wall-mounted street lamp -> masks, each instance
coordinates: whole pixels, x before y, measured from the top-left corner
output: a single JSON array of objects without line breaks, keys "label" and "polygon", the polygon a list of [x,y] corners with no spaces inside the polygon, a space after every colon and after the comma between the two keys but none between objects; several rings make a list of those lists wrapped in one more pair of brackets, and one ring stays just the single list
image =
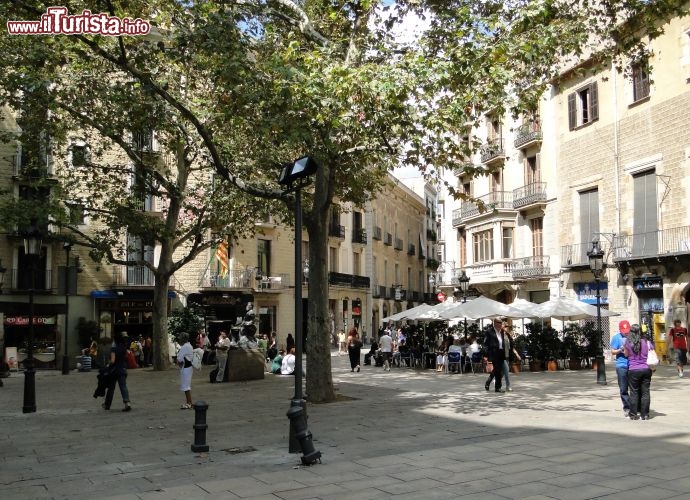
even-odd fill
[{"label": "wall-mounted street lamp", "polygon": [[304,282],[308,283],[309,277],[309,259],[307,258],[308,259],[304,259],[303,270],[303,274]]},{"label": "wall-mounted street lamp", "polygon": [[594,276],[596,283],[597,317],[597,326],[599,334],[599,344],[597,349],[597,353],[595,358],[597,363],[597,383],[603,385],[607,385],[603,350],[604,343],[603,340],[603,333],[601,325],[601,309],[600,286],[601,277],[605,270],[606,266],[604,259],[604,252],[600,247],[600,242],[597,240],[593,240],[591,250],[587,252],[590,268]]},{"label": "wall-mounted street lamp", "polygon": [[34,297],[36,266],[36,260],[40,257],[42,246],[42,234],[38,227],[35,219],[32,218],[30,226],[23,232],[24,246],[24,252],[29,262],[30,272],[29,307],[29,328],[27,357],[24,363],[25,368],[24,373],[25,374],[24,385],[23,413],[27,413],[36,412],[35,371],[33,353],[34,331]]},{"label": "wall-mounted street lamp", "polygon": [[278,183],[286,188],[286,192],[295,191],[295,259],[294,263],[295,275],[295,338],[295,391],[287,415],[290,421],[290,452],[299,452],[300,447],[303,454],[302,463],[308,465],[314,463],[321,458],[321,453],[313,448],[312,435],[307,426],[306,401],[303,397],[302,388],[303,325],[302,310],[302,289],[300,285],[303,280],[302,255],[302,220],[301,189],[310,182],[309,176],[313,175],[318,169],[317,163],[308,156],[304,156],[291,163],[285,164],[278,179]]}]

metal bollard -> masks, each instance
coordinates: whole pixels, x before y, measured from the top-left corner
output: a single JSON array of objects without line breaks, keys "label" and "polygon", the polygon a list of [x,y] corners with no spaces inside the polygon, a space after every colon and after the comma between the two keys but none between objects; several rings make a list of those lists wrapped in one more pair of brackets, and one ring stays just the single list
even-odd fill
[{"label": "metal bollard", "polygon": [[191,446],[191,452],[209,452],[209,447],[206,443],[206,431],[208,427],[206,423],[206,416],[208,405],[203,401],[198,401],[193,404],[195,412],[194,433],[194,442]]},{"label": "metal bollard", "polygon": [[300,459],[304,465],[311,465],[321,458],[321,453],[315,450],[313,445],[311,432],[308,429],[304,410],[299,406],[291,406],[287,413],[287,415],[290,420],[291,430],[293,430],[302,450],[303,455]]},{"label": "metal bollard", "polygon": [[[296,435],[295,428],[290,422],[289,433],[289,453],[300,453],[302,450],[300,443]],[[293,399],[291,402],[291,407],[294,406],[300,407],[302,408],[305,420],[308,418],[306,407],[306,400],[302,399],[302,400]]]}]

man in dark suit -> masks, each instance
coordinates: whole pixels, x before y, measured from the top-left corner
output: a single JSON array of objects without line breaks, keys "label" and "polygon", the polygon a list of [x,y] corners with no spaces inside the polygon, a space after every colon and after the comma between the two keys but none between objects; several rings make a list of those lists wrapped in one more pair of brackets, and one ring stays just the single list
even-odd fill
[{"label": "man in dark suit", "polygon": [[489,359],[493,365],[493,369],[488,379],[485,384],[485,390],[489,390],[492,379],[495,379],[495,393],[501,393],[506,392],[501,388],[503,373],[503,366],[505,358],[505,337],[503,327],[503,320],[500,318],[493,318],[493,327],[486,330],[484,341],[484,345],[487,350]]}]

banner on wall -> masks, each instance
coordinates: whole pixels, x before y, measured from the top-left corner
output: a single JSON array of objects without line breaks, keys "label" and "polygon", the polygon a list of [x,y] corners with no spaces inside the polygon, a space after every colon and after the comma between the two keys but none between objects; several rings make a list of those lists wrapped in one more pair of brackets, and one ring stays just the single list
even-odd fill
[{"label": "banner on wall", "polygon": [[[574,287],[578,300],[588,304],[597,305],[597,300],[596,296],[597,292],[597,281],[585,282],[575,283]],[[608,282],[604,281],[599,281],[600,304],[608,304]]]}]

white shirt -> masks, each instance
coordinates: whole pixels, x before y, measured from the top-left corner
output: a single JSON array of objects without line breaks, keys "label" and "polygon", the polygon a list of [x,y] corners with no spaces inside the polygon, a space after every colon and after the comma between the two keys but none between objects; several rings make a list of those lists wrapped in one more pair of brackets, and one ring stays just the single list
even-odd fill
[{"label": "white shirt", "polygon": [[190,362],[192,361],[193,353],[193,348],[189,342],[185,342],[184,346],[181,346],[177,354],[177,359],[178,363],[183,364],[185,359]]},{"label": "white shirt", "polygon": [[380,339],[379,341],[379,345],[382,352],[392,352],[392,339],[388,334],[384,334]]},{"label": "white shirt", "polygon": [[281,375],[290,375],[294,373],[295,367],[295,354],[287,354],[283,359],[281,365]]},{"label": "white shirt", "polygon": [[502,330],[495,330],[495,333],[497,337],[498,342],[499,350],[503,348],[503,339]]},{"label": "white shirt", "polygon": [[217,357],[218,355],[223,356],[227,356],[227,353],[230,346],[230,339],[226,336],[225,338],[221,337],[219,339],[216,345],[217,348],[226,348],[224,349],[218,349],[216,353]]}]

